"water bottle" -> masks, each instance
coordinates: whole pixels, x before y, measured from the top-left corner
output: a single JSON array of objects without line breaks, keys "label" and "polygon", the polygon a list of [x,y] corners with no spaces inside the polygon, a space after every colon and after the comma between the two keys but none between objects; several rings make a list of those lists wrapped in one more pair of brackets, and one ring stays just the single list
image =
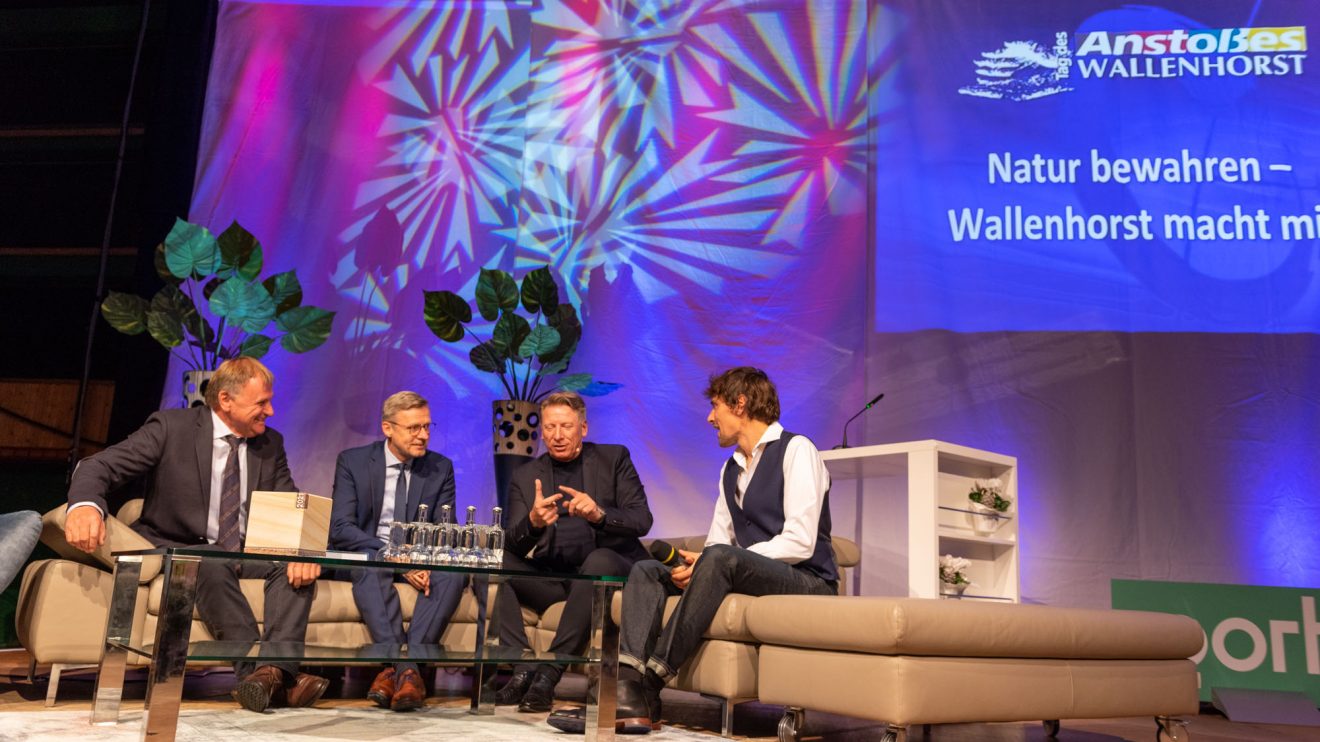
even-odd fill
[{"label": "water bottle", "polygon": [[465,523],[461,533],[460,562],[463,566],[477,566],[477,561],[479,557],[477,546],[475,516],[476,506],[468,506],[466,510]]},{"label": "water bottle", "polygon": [[496,505],[492,511],[491,523],[489,527],[487,544],[488,566],[497,569],[502,567],[502,563],[504,539],[504,533],[502,527],[502,508]]}]

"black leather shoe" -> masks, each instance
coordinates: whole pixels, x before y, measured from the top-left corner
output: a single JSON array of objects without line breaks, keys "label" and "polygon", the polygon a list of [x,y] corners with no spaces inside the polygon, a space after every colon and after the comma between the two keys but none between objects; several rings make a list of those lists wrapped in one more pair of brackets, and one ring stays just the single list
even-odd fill
[{"label": "black leather shoe", "polygon": [[[563,732],[571,734],[584,734],[586,726],[586,709],[582,707],[572,707],[555,710],[547,717],[547,724]],[[649,724],[636,724],[626,725],[621,721],[616,721],[615,730],[617,734],[645,734],[651,731],[660,731],[661,725],[657,719]]]},{"label": "black leather shoe", "polygon": [[549,712],[553,705],[555,688],[558,680],[550,674],[542,672],[538,672],[525,693],[517,710],[521,713],[530,713],[534,712],[541,713]]},{"label": "black leather shoe", "polygon": [[659,686],[652,691],[651,684],[644,681],[620,679],[617,685],[616,732],[624,734],[643,734],[660,729],[660,713]]},{"label": "black leather shoe", "polygon": [[495,705],[515,705],[520,703],[532,681],[533,673],[529,671],[516,671],[506,685],[495,693],[494,700]]}]

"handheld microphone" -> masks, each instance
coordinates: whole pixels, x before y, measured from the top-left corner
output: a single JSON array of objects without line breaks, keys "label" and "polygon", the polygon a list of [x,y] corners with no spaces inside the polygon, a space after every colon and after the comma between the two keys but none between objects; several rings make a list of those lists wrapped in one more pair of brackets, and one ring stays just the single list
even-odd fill
[{"label": "handheld microphone", "polygon": [[651,556],[672,570],[677,567],[686,564],[685,560],[675,547],[663,540],[657,540],[650,543],[649,550]]},{"label": "handheld microphone", "polygon": [[884,393],[880,393],[869,402],[859,412],[855,414],[846,421],[843,427],[842,443],[834,447],[834,449],[844,449],[848,448],[847,435],[847,429],[849,424],[858,417],[868,410],[884,397]]}]

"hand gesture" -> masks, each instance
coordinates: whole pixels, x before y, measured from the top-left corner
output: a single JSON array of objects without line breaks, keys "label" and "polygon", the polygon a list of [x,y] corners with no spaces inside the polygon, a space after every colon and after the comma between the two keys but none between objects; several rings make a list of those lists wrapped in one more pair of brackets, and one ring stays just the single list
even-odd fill
[{"label": "hand gesture", "polygon": [[559,489],[566,499],[568,514],[575,517],[582,517],[593,523],[599,523],[605,514],[587,493],[561,485]]},{"label": "hand gesture", "polygon": [[287,564],[286,573],[290,585],[295,588],[299,588],[314,583],[320,574],[321,568],[319,564],[291,562]]},{"label": "hand gesture", "polygon": [[670,577],[675,586],[682,590],[687,587],[691,579],[695,566],[696,562],[700,556],[700,552],[694,552],[678,549],[678,553],[686,563],[674,568],[671,572]]},{"label": "hand gesture", "polygon": [[405,580],[424,595],[429,596],[430,587],[429,582],[429,578],[430,572],[422,570],[413,570],[404,573]]},{"label": "hand gesture", "polygon": [[84,506],[67,511],[64,527],[66,541],[75,548],[88,553],[93,552],[104,543],[106,530],[103,516],[96,507]]},{"label": "hand gesture", "polygon": [[560,494],[555,494],[547,498],[543,496],[542,483],[539,479],[535,481],[534,503],[529,513],[529,520],[532,526],[539,528],[543,528],[554,523],[559,518],[558,507],[558,501],[564,496]]}]

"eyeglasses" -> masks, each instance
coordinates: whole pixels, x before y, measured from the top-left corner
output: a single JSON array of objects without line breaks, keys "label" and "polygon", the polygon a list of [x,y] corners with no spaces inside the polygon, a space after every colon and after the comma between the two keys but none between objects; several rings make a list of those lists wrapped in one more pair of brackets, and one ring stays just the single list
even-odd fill
[{"label": "eyeglasses", "polygon": [[402,426],[392,421],[387,421],[389,424],[405,431],[410,435],[415,437],[419,435],[424,431],[429,432],[435,429],[435,423],[430,423],[407,426]]}]

